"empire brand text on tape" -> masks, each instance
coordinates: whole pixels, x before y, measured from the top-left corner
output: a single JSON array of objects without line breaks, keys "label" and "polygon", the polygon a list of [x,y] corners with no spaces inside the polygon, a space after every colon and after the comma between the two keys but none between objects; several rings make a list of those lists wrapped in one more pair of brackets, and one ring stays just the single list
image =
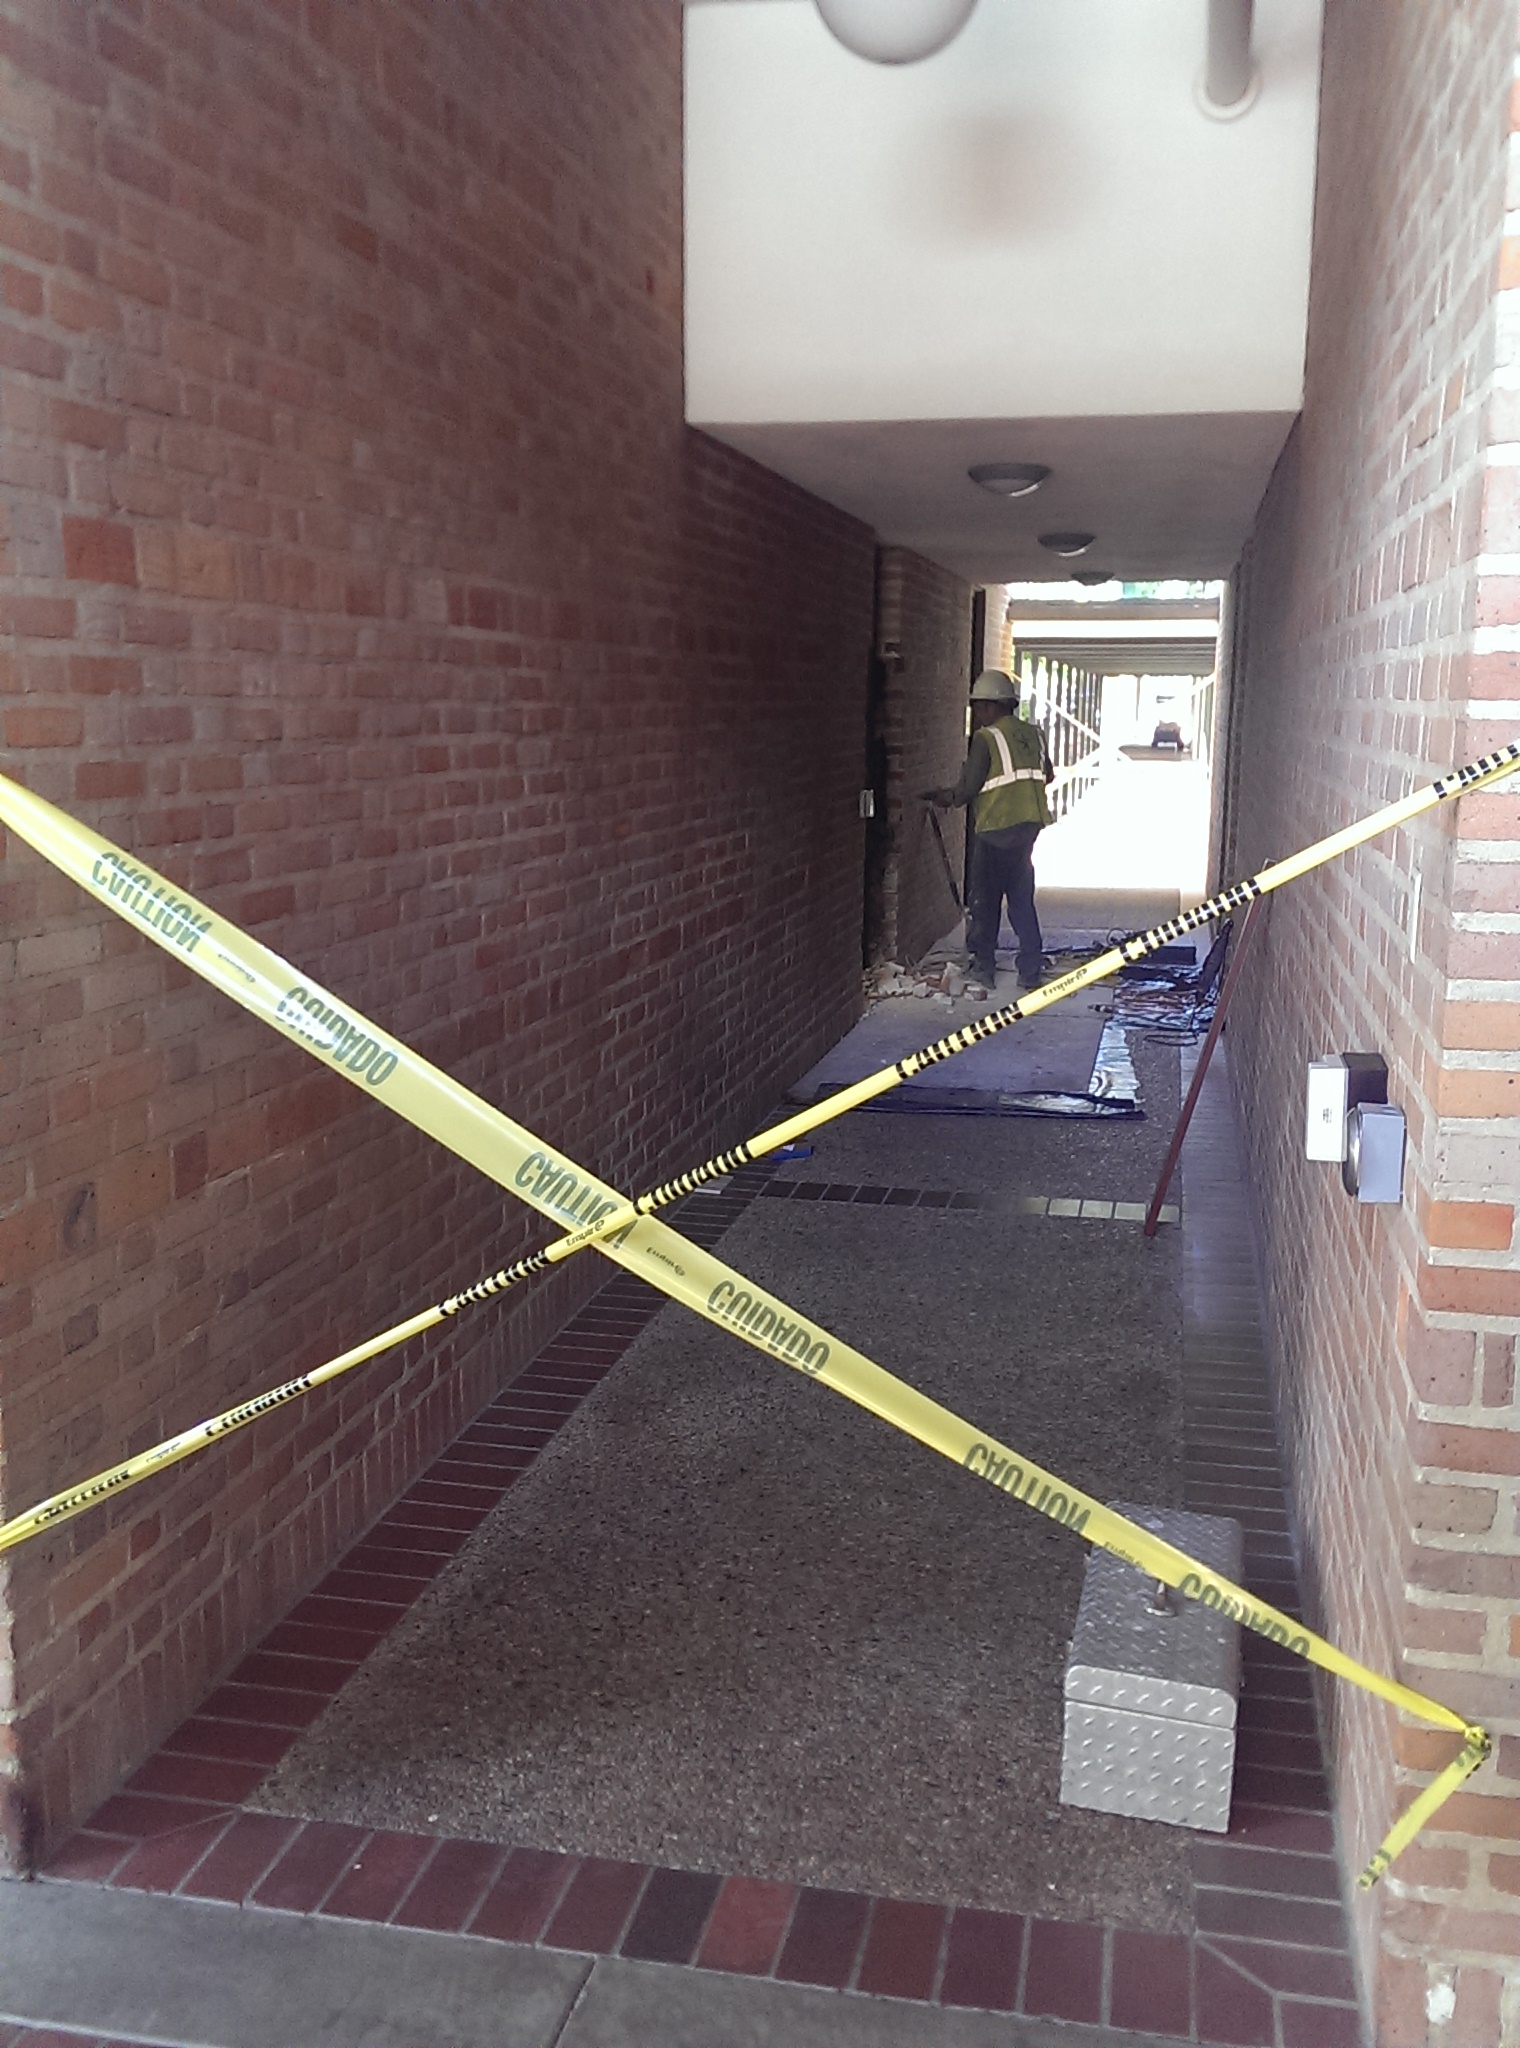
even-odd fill
[{"label": "empire brand text on tape", "polygon": [[[1361,1877],[1372,1884],[1434,1810],[1482,1763],[1492,1746],[1486,1731],[1447,1708],[1360,1663],[1297,1622],[1019,1454],[989,1438],[685,1240],[534,1140],[529,1133],[290,967],[277,955],[43,800],[0,775],[0,818],[58,867],[212,984],[497,1181],[557,1220],[590,1229],[598,1249],[709,1320],[832,1387],[865,1409],[1154,1577],[1232,1614],[1245,1625],[1424,1721],[1463,1734],[1463,1748],[1394,1826]],[[434,1322],[478,1293],[471,1289],[335,1360],[36,1507],[0,1528],[2,1550],[210,1443]],[[1451,777],[1447,795],[1508,773],[1520,760],[1518,746]],[[1048,1003],[1098,977],[1101,960],[1037,993]],[[1380,830],[1441,800],[1426,790],[1389,809]],[[1323,860],[1373,834],[1354,826],[1321,845]],[[1204,907],[1157,930],[1193,929]],[[1032,998],[1011,1007],[1010,1021],[1045,1005]],[[854,1105],[830,1098],[829,1114]],[[1301,854],[1296,873],[1318,863]]]}]

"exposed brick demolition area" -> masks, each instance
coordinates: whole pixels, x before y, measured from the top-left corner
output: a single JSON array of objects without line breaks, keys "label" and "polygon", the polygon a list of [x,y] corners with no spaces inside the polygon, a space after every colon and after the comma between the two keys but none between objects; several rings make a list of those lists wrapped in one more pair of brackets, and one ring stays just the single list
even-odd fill
[{"label": "exposed brick demolition area", "polygon": [[[531,1128],[619,1185],[640,1186],[742,1129],[851,1022],[859,1003],[865,697],[873,620],[870,532],[682,425],[680,11],[667,0],[460,0],[422,9],[396,0],[2,0],[0,30],[4,769],[160,868]],[[229,1006],[14,844],[0,876],[5,1011],[0,1042],[0,1480],[7,1513],[350,1344],[515,1254],[538,1232],[522,1208]],[[274,1417],[117,1507],[17,1552],[0,1574],[0,1866],[20,1867],[95,1808],[538,1347],[599,1277],[584,1263],[515,1305]]]},{"label": "exposed brick demolition area", "polygon": [[[1336,1642],[1495,1728],[1498,1754],[1358,1909],[1358,1931],[1380,2048],[1487,2048],[1520,2040],[1520,1635],[1513,1618],[1520,1585],[1520,1420],[1513,1373],[1520,1293],[1514,1219],[1520,1173],[1520,795],[1480,794],[1374,843],[1276,898],[1230,1027],[1265,1235],[1282,1419],[1306,1550],[1311,1614]],[[1520,471],[1519,244],[1500,239],[1519,192],[1509,118],[1518,16],[1510,0],[1426,7],[1346,0],[1329,8],[1305,411],[1273,482],[1240,578],[1226,866],[1237,873],[1318,836],[1520,733]],[[1337,1171],[1301,1157],[1306,1060],[1345,1049],[1381,1051],[1410,1127],[1404,1205],[1361,1208],[1343,1194]],[[1455,1746],[1346,1687],[1325,1690],[1341,1827],[1357,1855]]]},{"label": "exposed brick demolition area", "polygon": [[[921,797],[924,790],[956,780],[967,751],[966,699],[971,661],[971,593],[969,587],[943,569],[904,548],[882,548],[878,575],[876,651],[872,696],[872,775],[878,810],[869,841],[866,950],[869,960],[913,964],[957,922],[959,914]],[[966,811],[942,812],[941,828],[956,886],[962,881]]]}]

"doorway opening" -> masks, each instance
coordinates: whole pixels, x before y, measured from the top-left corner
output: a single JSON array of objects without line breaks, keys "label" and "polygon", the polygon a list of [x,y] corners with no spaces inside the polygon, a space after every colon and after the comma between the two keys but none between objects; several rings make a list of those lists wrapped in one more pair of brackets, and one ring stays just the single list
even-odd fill
[{"label": "doorway opening", "polygon": [[1060,898],[1063,922],[1072,922],[1079,899],[1118,894],[1143,898],[1163,915],[1203,898],[1208,888],[1217,691],[1216,674],[1221,587],[1216,584],[1115,585],[1052,600],[1045,585],[1010,591],[1009,622],[1025,713],[1044,730],[1056,774],[1049,791],[1055,822],[1040,835],[1037,862],[1042,905]]}]

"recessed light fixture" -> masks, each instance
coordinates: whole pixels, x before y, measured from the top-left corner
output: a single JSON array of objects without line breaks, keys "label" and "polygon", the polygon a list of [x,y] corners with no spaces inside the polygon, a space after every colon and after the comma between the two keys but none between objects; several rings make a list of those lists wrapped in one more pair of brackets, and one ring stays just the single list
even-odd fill
[{"label": "recessed light fixture", "polygon": [[972,14],[977,0],[816,0],[818,11],[828,29],[844,47],[859,56],[881,64],[913,63],[933,55],[954,39]]},{"label": "recessed light fixture", "polygon": [[1096,536],[1090,533],[1078,532],[1053,532],[1039,535],[1039,544],[1057,555],[1068,558],[1079,556],[1094,544]]},{"label": "recessed light fixture", "polygon": [[1088,569],[1072,572],[1072,580],[1083,586],[1096,587],[1114,580],[1114,572],[1110,571]]},{"label": "recessed light fixture", "polygon": [[993,463],[975,465],[968,470],[968,476],[980,486],[995,494],[1011,498],[1023,497],[1035,491],[1052,474],[1049,466],[1036,463]]}]

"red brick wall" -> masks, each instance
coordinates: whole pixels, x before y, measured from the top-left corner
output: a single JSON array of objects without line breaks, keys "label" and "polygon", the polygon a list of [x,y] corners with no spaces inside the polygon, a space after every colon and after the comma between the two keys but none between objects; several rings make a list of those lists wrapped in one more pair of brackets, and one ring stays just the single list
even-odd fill
[{"label": "red brick wall", "polygon": [[[971,653],[972,589],[943,568],[905,549],[890,547],[880,550],[877,598],[878,691],[873,705],[878,815],[868,873],[867,952],[871,961],[895,960],[911,966],[955,925],[959,917],[921,798],[923,790],[954,781],[964,760]],[[958,886],[964,858],[964,811],[941,812],[941,828]]]},{"label": "red brick wall", "polygon": [[[1520,794],[1480,794],[1367,847],[1280,896],[1230,1027],[1261,1204],[1283,1407],[1315,1618],[1346,1648],[1497,1729],[1500,1753],[1356,1911],[1379,2048],[1481,2048],[1520,2040],[1520,1856],[1520,1644],[1510,1618],[1520,1589],[1520,1423],[1512,1368],[1520,1310],[1513,1214],[1520,1195]],[[1517,22],[1513,0],[1442,7],[1338,0],[1329,7],[1305,411],[1268,494],[1240,579],[1231,716],[1231,873],[1309,841],[1520,731],[1520,469],[1519,266],[1501,252]],[[1304,1064],[1341,1048],[1383,1051],[1411,1143],[1403,1207],[1358,1207],[1329,1168],[1302,1159]],[[1326,1685],[1339,1816],[1348,1863],[1359,1867],[1413,1787],[1455,1750],[1454,1738],[1404,1724],[1363,1692]]]},{"label": "red brick wall", "polygon": [[[453,0],[444,8],[387,0],[0,0],[4,768],[182,881],[500,1105],[621,1185],[640,1185],[746,1128],[859,1007],[862,830],[857,812],[873,597],[870,533],[681,424],[679,8],[673,0]],[[544,1234],[509,1200],[274,1039],[12,844],[0,870],[0,1441],[7,1512],[431,1302]],[[607,1268],[588,1256],[547,1286],[361,1375],[17,1554],[0,1571],[0,1784],[10,1862],[85,1813],[199,1696]]]}]

